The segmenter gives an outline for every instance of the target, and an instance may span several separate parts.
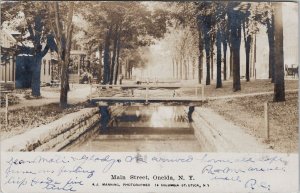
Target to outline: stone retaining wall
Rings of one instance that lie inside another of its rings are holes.
[[[260,140],[248,134],[241,128],[226,120],[221,116],[216,113],[210,109],[201,107],[196,107],[192,115],[193,120],[192,125],[194,129],[194,133],[199,142],[201,146],[203,151],[208,152],[239,152],[243,153],[247,152],[256,153],[262,153],[264,152],[269,153],[274,152],[268,148],[266,144],[262,144]]]
[[[86,108],[74,113],[68,114],[61,118],[46,125],[43,125],[32,129],[22,134],[14,136],[1,142],[1,151],[58,151],[67,145],[74,141],[83,134],[95,128],[99,123],[100,117],[98,107],[91,108]],[[123,112],[124,108],[111,107],[110,110],[112,117],[117,114]]]

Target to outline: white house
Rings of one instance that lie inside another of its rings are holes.
[[[0,75],[0,82],[6,82],[4,83],[10,82],[14,82],[15,78],[15,64],[14,55],[11,53],[10,48],[12,48],[17,42],[13,36],[5,30],[0,30],[1,35],[1,43],[0,41],[1,49],[1,56]]]

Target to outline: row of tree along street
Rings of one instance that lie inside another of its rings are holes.
[[[173,18],[176,18],[176,24],[185,27],[187,35],[183,36],[174,51],[173,58],[175,69],[179,69],[176,75],[178,77],[187,76],[181,71],[186,71],[188,61],[194,61],[197,56],[198,60],[198,71],[200,84],[203,76],[203,62],[205,57],[206,65],[206,79],[205,84],[210,85],[213,74],[213,58],[216,51],[216,88],[222,88],[222,72],[221,65],[223,56],[223,79],[227,80],[227,64],[230,68],[230,74],[233,80],[233,91],[241,90],[240,75],[240,50],[244,49],[246,57],[246,81],[250,81],[250,51],[255,34],[259,31],[259,26],[266,26],[269,44],[269,77],[274,85],[274,101],[285,101],[284,90],[283,43],[282,18],[282,3],[268,2],[253,3],[239,2],[228,2],[180,2],[170,4],[170,12]],[[230,64],[226,63],[226,55],[228,46],[230,53]],[[242,36],[244,40],[245,49],[241,47]],[[188,36],[197,41],[191,42],[187,39]],[[198,47],[198,52],[194,52]]]
[[[132,2],[55,2],[5,2],[1,4],[1,27],[22,32],[19,41],[21,46],[17,46],[16,53],[26,53],[34,56],[32,87],[32,96],[40,96],[40,85],[41,63],[42,59],[49,50],[57,52],[60,69],[61,92],[60,107],[66,107],[69,86],[68,79],[68,67],[71,61],[70,56],[71,46],[74,41],[85,44],[89,52],[99,51],[100,55],[98,70],[98,79],[103,84],[117,84],[117,78],[120,73],[121,65],[125,65],[125,74],[129,79],[132,74],[132,68],[145,66],[148,60],[142,55],[150,44],[164,37],[170,27],[188,29],[193,42],[183,44],[173,51],[174,66],[186,62],[186,56],[192,55],[193,62],[198,61],[197,71],[200,83],[203,76],[203,62],[205,57],[207,71],[205,84],[209,86],[211,79],[211,74],[213,70],[212,59],[215,44],[217,57],[216,68],[216,88],[222,88],[221,68],[222,48],[223,46],[223,57],[226,57],[227,44],[230,50],[230,64],[233,82],[233,91],[241,90],[240,77],[240,55],[242,32],[245,41],[246,63],[246,80],[250,81],[249,70],[249,54],[253,36],[257,32],[259,24],[267,25],[270,51],[269,56],[269,74],[274,84],[274,101],[285,101],[284,86],[283,49],[283,37],[281,3],[265,3],[221,2]],[[223,79],[227,80],[226,73],[226,61],[224,61],[224,71]],[[32,42],[32,47],[25,46],[24,41]],[[74,18],[80,18],[82,22],[75,24]],[[182,77],[183,72],[179,72]]]

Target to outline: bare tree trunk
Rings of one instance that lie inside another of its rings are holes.
[[[277,102],[285,101],[285,95],[284,74],[284,60],[283,39],[283,34],[282,13],[282,3],[280,2],[274,2],[275,6],[274,23],[275,47],[274,52],[275,50],[275,75],[274,80],[275,78],[274,91],[274,101]]]
[[[251,42],[251,38],[250,34],[247,38],[245,51],[246,51],[246,81],[249,82],[250,80],[250,56]]]
[[[179,62],[177,57],[176,62],[176,79],[179,79]]]
[[[184,59],[184,79],[187,80],[187,72],[188,74],[187,65],[187,61],[188,60]]]
[[[74,3],[71,3],[69,7],[68,16],[67,14],[66,28],[64,32],[63,26],[61,21],[62,19],[60,16],[59,4],[58,2],[54,2],[55,20],[56,27],[55,29],[52,25],[52,28],[55,34],[56,40],[58,47],[59,62],[61,66],[61,81],[60,102],[60,107],[65,108],[67,105],[67,99],[69,87],[68,80],[68,66],[70,62],[70,50],[71,48],[73,27],[72,22],[74,6]]]
[[[195,62],[195,58],[193,58],[192,61],[192,79],[195,79],[195,70],[196,66]]]
[[[128,79],[128,59],[126,59],[125,62],[125,79]]]
[[[119,58],[121,46],[121,41],[120,43],[121,38],[120,40],[121,27],[120,27],[117,39],[117,52],[116,57],[117,63],[116,61],[117,67],[116,65],[115,75],[114,84],[117,84],[117,80],[119,72],[119,65],[120,67]]]
[[[190,71],[190,62],[188,61],[190,61],[188,56],[187,61],[187,79],[189,79]]]
[[[229,13],[230,29],[230,36],[231,41],[232,51],[233,57],[232,55],[233,67],[233,92],[241,90],[240,77],[240,53],[241,33],[241,16],[238,11],[236,11],[232,9]]]
[[[246,63],[246,75],[245,73],[246,81],[249,82],[250,80],[250,71],[249,73],[250,67],[250,57],[251,41],[251,35],[247,33],[246,32],[246,28],[248,28],[248,21],[249,23],[248,19],[247,19],[243,21],[243,32],[245,47]]]
[[[175,60],[173,56],[172,61],[172,66],[173,74],[173,78],[175,78]]]
[[[274,66],[275,60],[274,62],[275,54],[274,56],[275,52],[274,50],[275,48],[274,31],[274,14],[272,11],[272,17],[270,22],[270,19],[267,19],[267,31],[269,46],[269,78],[271,78],[271,82],[274,83]]]
[[[205,44],[206,60],[206,85],[210,85],[210,42],[211,44],[209,36],[207,35],[205,36],[208,36],[208,37],[205,38]]]
[[[214,34],[211,39],[212,39],[211,42],[210,54],[211,60],[210,58],[211,66],[211,78],[213,81],[214,77],[213,75],[214,73],[214,47],[215,39]]]
[[[203,74],[203,56],[204,58],[203,51],[203,39],[201,31],[201,29],[202,28],[198,27],[199,41],[198,45],[199,51],[198,66],[198,82],[200,85],[202,80]]]
[[[183,78],[183,60],[181,56],[180,61],[180,80],[184,79]]]
[[[216,88],[221,88],[222,86],[221,71],[221,46],[222,42],[221,37],[221,33],[218,29],[216,40],[217,54],[217,73]]]
[[[103,49],[102,42],[99,47],[99,63],[98,74],[98,78],[100,84],[102,80],[102,53]]]
[[[117,23],[116,25],[113,38],[114,39],[113,48],[112,60],[111,65],[110,76],[110,80],[109,84],[112,85],[114,78],[114,73],[116,62],[117,45],[118,35],[117,35],[118,33],[118,29],[119,27]]]
[[[110,41],[112,30],[112,26],[110,26],[106,34],[104,48],[104,68],[103,77],[104,81],[103,79],[103,84],[107,84],[109,82],[110,76]]]
[[[223,56],[224,60],[223,73],[224,80],[228,79],[227,78],[227,42],[226,38],[223,38]]]

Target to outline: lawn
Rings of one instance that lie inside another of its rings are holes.
[[[274,87],[272,83],[268,80],[258,80],[247,82],[244,80],[241,81],[241,91],[235,92],[232,91],[232,81],[227,81],[223,82],[223,87],[221,88],[216,89],[216,86],[213,80],[211,85],[206,85],[204,89],[205,97],[215,97],[229,95],[249,94],[250,93],[270,92],[274,92]],[[285,89],[288,90],[298,89],[298,80],[285,80]],[[194,96],[195,94],[195,90],[193,89],[181,89],[182,96],[191,95],[189,96]]]
[[[11,137],[15,135],[23,133],[28,130],[41,125],[47,124],[60,118],[67,114],[72,113],[78,111],[83,108],[90,106],[86,103],[80,103],[72,105],[65,109],[60,108],[58,103],[52,103],[47,105],[28,107],[24,107],[9,111],[9,117],[8,115],[9,124],[7,129],[5,126],[5,113],[0,111],[0,121],[2,125],[1,128],[1,140]]]
[[[274,85],[268,80],[258,80],[247,82],[242,79],[241,84],[242,91],[232,92],[232,81],[225,81],[222,88],[216,89],[214,81],[211,85],[205,86],[205,97],[210,98],[204,106],[211,108],[229,121],[233,122],[235,125],[239,126],[245,130],[245,132],[255,137],[260,141],[268,144],[271,149],[280,152],[298,152],[298,91],[286,92],[286,102],[273,103],[273,97]],[[264,105],[265,101],[269,103],[270,140],[268,142],[265,138]],[[285,80],[285,90],[288,91],[298,89],[298,80]],[[181,96],[195,96],[195,89],[181,89]],[[261,94],[257,96],[247,96],[247,94],[254,94],[256,93]],[[216,99],[217,98],[223,96],[229,96],[225,98]],[[229,98],[232,96],[237,96],[240,95],[243,97],[239,97]],[[214,97],[213,101],[210,97]]]

